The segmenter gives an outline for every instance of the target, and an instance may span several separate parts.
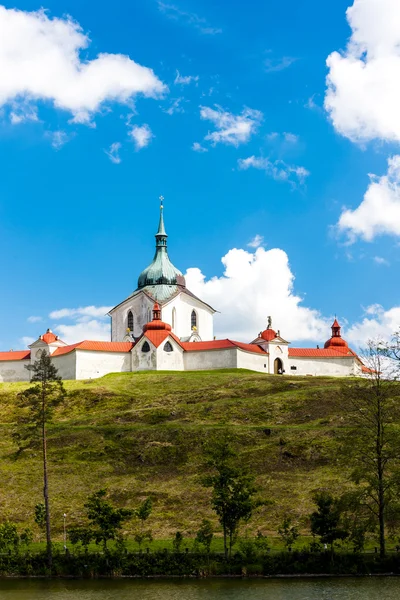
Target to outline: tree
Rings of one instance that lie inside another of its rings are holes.
[[[119,508],[115,508],[106,498],[107,493],[105,489],[101,489],[89,496],[88,500],[84,506],[87,512],[87,516],[90,522],[89,529],[96,544],[102,543],[105,552],[107,549],[107,541],[115,539],[120,536],[120,531],[124,522],[132,517],[133,511],[129,509]]]
[[[228,539],[229,541],[229,554],[231,555],[232,548],[241,521],[248,521],[251,517],[254,509],[262,503],[254,498],[257,489],[254,483],[254,478],[243,465],[238,463],[237,456],[227,436],[210,441],[206,449],[207,461],[206,465],[212,472],[202,480],[204,485],[212,488],[211,504],[213,509],[216,513],[223,530],[225,558],[228,558]]]
[[[152,511],[152,502],[151,498],[146,498],[135,512],[135,516],[140,520],[140,530],[134,534],[134,538],[139,546],[139,552],[141,549],[141,544],[147,539],[150,543],[152,540],[152,534],[150,530],[145,530],[144,526]]]
[[[310,515],[311,531],[313,535],[318,535],[322,543],[330,545],[332,556],[333,554],[334,541],[341,540],[348,538],[348,531],[342,526],[342,520],[343,510],[340,499],[335,497],[327,491],[314,493],[313,499],[318,508]]]
[[[358,494],[360,506],[367,507],[373,518],[379,534],[380,557],[384,557],[386,553],[386,530],[388,522],[395,523],[399,521],[400,459],[400,433],[394,422],[399,413],[400,383],[396,381],[393,369],[393,350],[389,345],[378,342],[370,342],[364,360],[369,370],[368,378],[351,383],[343,387],[341,393],[344,408],[351,426],[344,433],[344,446],[346,463],[351,462],[351,480],[359,486]]]
[[[33,385],[18,395],[19,410],[17,416],[17,426],[12,437],[19,443],[20,450],[40,443],[42,450],[43,478],[43,493],[45,512],[46,536],[48,565],[50,569],[52,564],[52,551],[48,475],[47,434],[47,427],[52,421],[55,408],[63,402],[66,394],[63,386],[62,379],[58,374],[56,367],[52,364],[50,356],[43,350],[40,356],[32,365],[26,367],[32,372],[31,381]]]
[[[174,538],[172,543],[173,545],[174,550],[176,553],[180,553],[184,538],[183,534],[179,531],[177,531]]]
[[[40,533],[44,530],[45,530],[46,524],[46,513],[45,506],[43,503],[39,503],[35,505],[34,520],[39,529],[39,541],[41,541],[40,537]]]
[[[17,551],[20,540],[18,533],[17,528],[15,524],[7,521],[0,525],[0,552],[7,552]]]
[[[207,519],[203,519],[200,527],[197,532],[195,540],[199,544],[203,546],[207,554],[209,554],[213,537],[213,530],[211,522]]]
[[[291,548],[294,543],[299,536],[299,531],[297,526],[292,524],[292,520],[289,516],[285,515],[281,524],[278,529],[278,533],[280,536],[286,548],[287,549]]]

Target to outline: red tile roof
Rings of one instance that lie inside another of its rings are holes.
[[[18,351],[0,352],[0,361],[7,361],[22,360],[26,360],[30,358],[30,351],[28,350],[24,350],[22,351]]]
[[[41,338],[45,343],[49,344],[54,342],[58,340],[58,336],[57,336],[49,329],[48,329],[45,334],[42,335]]]
[[[233,341],[228,339],[222,340],[216,340],[201,342],[185,342],[181,344],[185,351],[200,351],[215,350],[231,348],[239,348],[244,350],[250,352],[261,354],[266,354],[265,350],[259,346],[255,344],[249,344],[238,342]]]
[[[329,358],[358,357],[352,350],[346,347],[339,347],[334,349],[332,348],[289,348],[288,351],[289,357],[301,357],[324,358]]]
[[[130,351],[134,344],[131,342],[116,342],[94,341],[86,340],[79,343],[57,348],[55,352],[50,356],[59,356],[70,352],[76,349],[89,351],[112,352],[126,353]]]
[[[167,337],[171,336],[179,346],[183,347],[183,345],[179,338],[172,333],[171,331],[163,329],[158,330],[146,330],[143,335],[157,348]]]

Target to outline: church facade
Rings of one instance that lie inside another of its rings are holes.
[[[154,259],[140,275],[136,291],[110,310],[111,326],[111,341],[94,341],[86,340],[68,345],[48,330],[25,350],[19,351],[0,352],[0,382],[29,381],[30,372],[26,367],[34,362],[43,351],[49,354],[63,379],[88,379],[101,377],[109,373],[154,370],[203,370],[233,368],[243,368],[267,374],[346,376],[361,376],[367,374],[369,370],[341,336],[341,328],[336,318],[332,326],[332,335],[322,348],[293,348],[272,326],[270,318],[267,328],[259,333],[250,343],[244,343],[228,339],[215,339],[213,329],[213,315],[217,311],[187,289],[184,276],[171,262],[168,253],[162,206],[161,207]]]

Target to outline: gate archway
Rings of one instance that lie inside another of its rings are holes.
[[[274,374],[283,374],[283,364],[281,359],[280,358],[276,358],[274,362]]]

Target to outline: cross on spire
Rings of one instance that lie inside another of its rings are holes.
[[[160,202],[160,206],[161,210],[163,208],[163,204],[164,198],[161,194],[159,198]]]

